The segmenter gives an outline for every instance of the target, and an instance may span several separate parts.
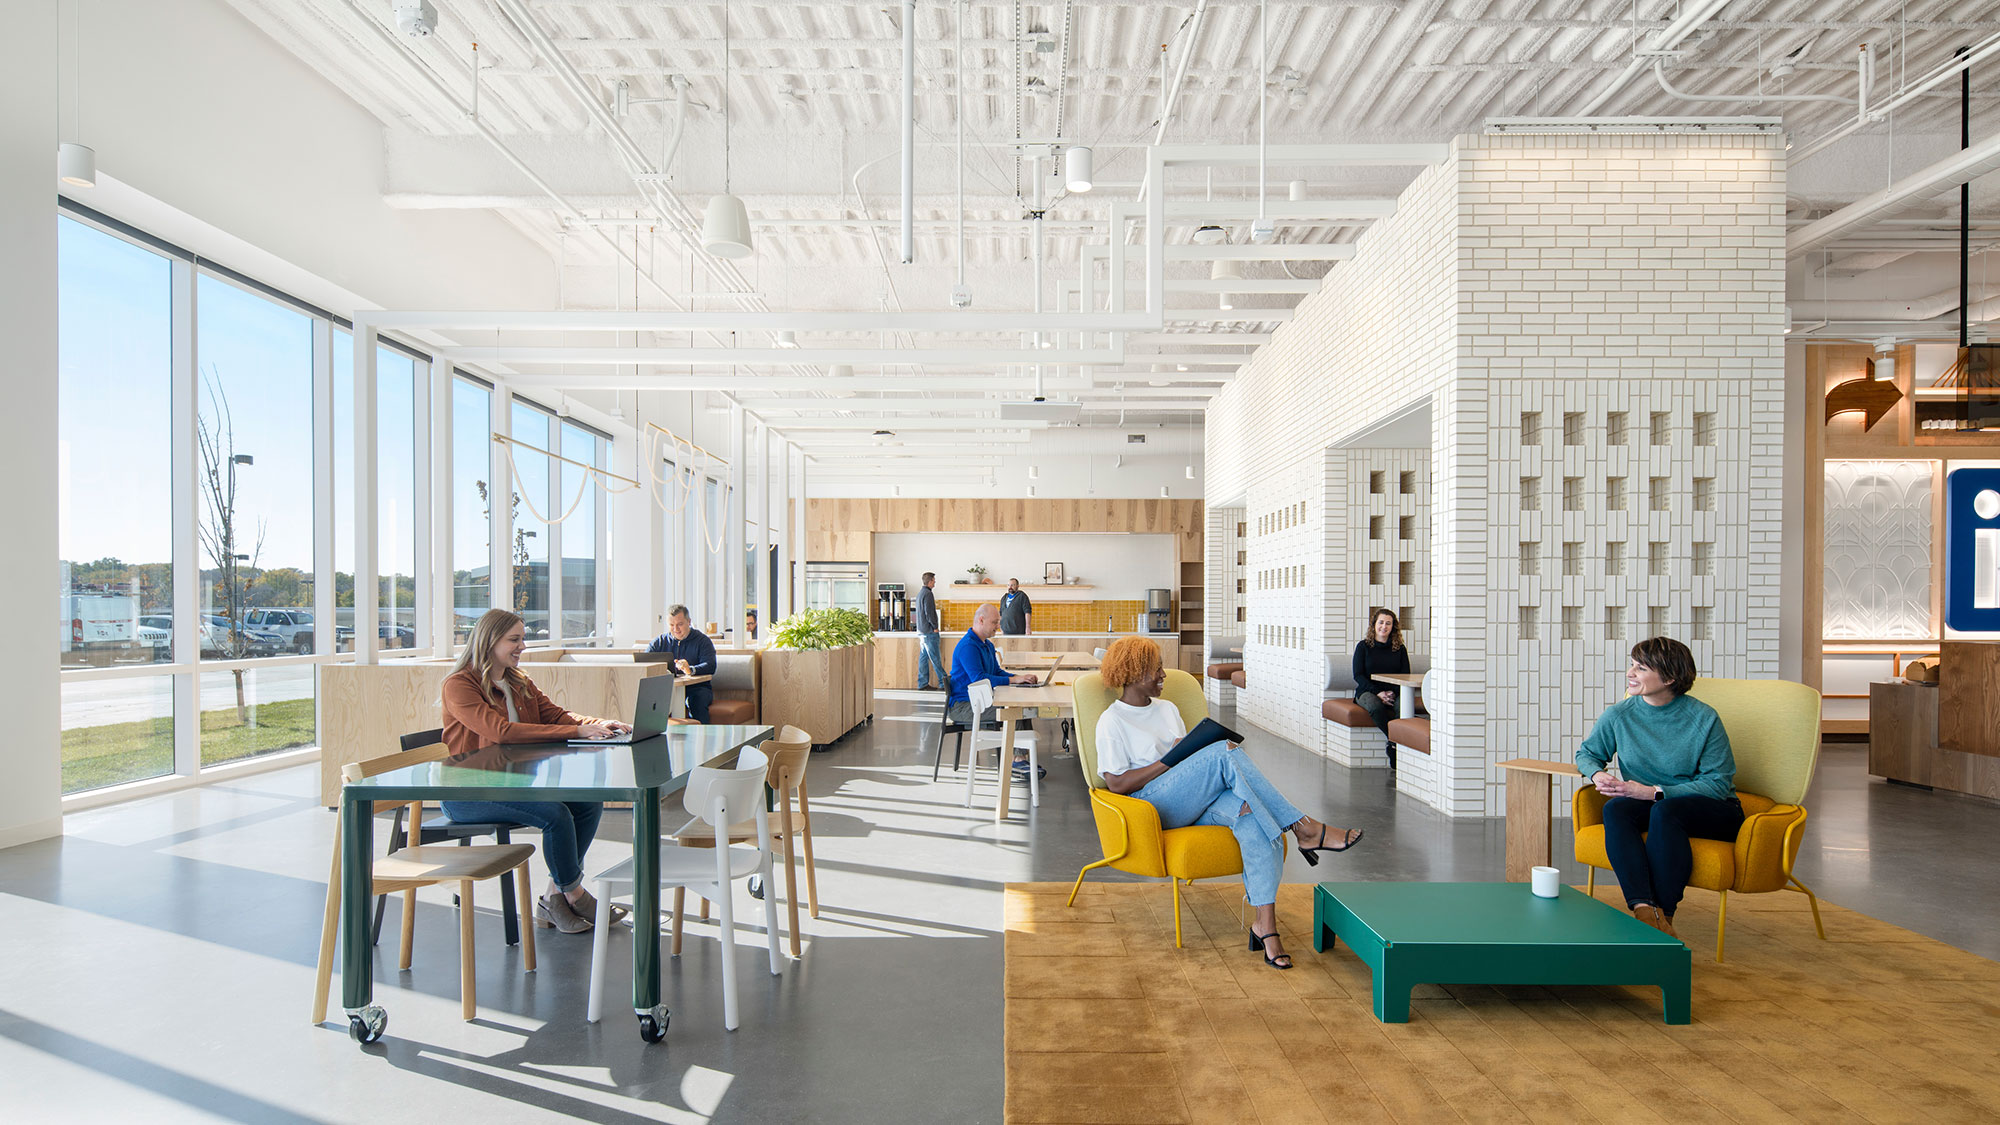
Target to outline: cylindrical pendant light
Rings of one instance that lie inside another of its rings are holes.
[[[1211,280],[1241,280],[1242,276],[1239,264],[1235,260],[1221,259],[1212,263]],[[1234,309],[1232,293],[1223,292],[1219,299],[1219,309],[1226,311]]]
[[[1083,146],[1072,146],[1066,150],[1064,157],[1064,168],[1067,189],[1073,193],[1087,193],[1093,189],[1093,154],[1090,148]]]
[[[94,150],[84,145],[64,142],[58,145],[57,173],[60,181],[71,186],[88,188],[94,186],[96,169]]]
[[[721,194],[711,198],[707,206],[703,227],[703,247],[705,252],[714,257],[732,259],[747,257],[752,253],[751,236],[746,207],[739,198],[731,194]]]

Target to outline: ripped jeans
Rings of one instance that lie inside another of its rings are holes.
[[[1282,834],[1305,815],[1283,798],[1241,750],[1231,749],[1225,741],[1206,746],[1132,795],[1155,806],[1165,830],[1199,824],[1227,827],[1236,835],[1242,856],[1243,882],[1251,906],[1273,905],[1283,867],[1278,842]],[[1240,814],[1246,804],[1250,812]]]

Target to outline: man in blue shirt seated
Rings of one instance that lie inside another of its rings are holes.
[[[714,644],[705,634],[692,628],[690,614],[686,606],[676,604],[669,609],[668,632],[655,639],[648,648],[649,653],[670,653],[674,668],[683,676],[711,676],[717,671],[717,658]],[[705,682],[685,687],[688,717],[699,723],[707,723],[713,695],[712,683]]]
[[[1010,674],[1001,667],[991,638],[999,628],[999,609],[989,602],[978,607],[971,627],[955,646],[946,714],[947,721],[971,726],[973,722],[969,693],[970,683],[983,679],[996,686],[1015,684],[1036,685],[1040,681],[1032,674]],[[1025,753],[1015,758],[1014,767],[1017,772],[1026,773]],[[993,710],[989,709],[978,718],[981,723],[994,722]]]

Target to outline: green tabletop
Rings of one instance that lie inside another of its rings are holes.
[[[1658,985],[1662,990],[1663,1014],[1668,1023],[1688,1023],[1692,959],[1686,945],[1624,912],[1566,885],[1554,899],[1536,897],[1525,883],[1369,883],[1321,883],[1315,890],[1314,948],[1324,953],[1340,937],[1373,972],[1376,1015],[1385,1022],[1407,1021],[1410,988],[1419,983]]]
[[[399,800],[422,799],[533,801],[634,801],[642,791],[657,793],[678,789],[693,766],[711,763],[739,749],[771,737],[774,729],[767,725],[719,725],[675,724],[667,733],[628,745],[574,745],[562,742],[497,745],[478,750],[463,758],[434,762],[382,773],[345,787],[356,800]]]
[[[684,789],[694,766],[731,764],[738,750],[772,736],[771,725],[677,724],[661,735],[627,745],[540,743],[491,746],[455,760],[436,761],[386,772],[343,786],[341,812],[342,1000],[353,1025],[372,1027],[376,1037],[386,1025],[387,1013],[372,1003],[373,969],[371,930],[373,812],[376,801],[417,800],[544,802],[631,801],[634,860],[634,1010],[648,1042],[663,1036],[668,1012],[660,1000],[658,866],[661,798]]]

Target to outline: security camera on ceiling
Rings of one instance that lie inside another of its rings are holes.
[[[961,283],[954,286],[950,295],[951,304],[953,308],[962,310],[971,307],[973,300],[973,291],[969,285]]]
[[[393,12],[397,26],[405,35],[418,38],[427,37],[437,29],[437,11],[428,0],[417,0],[411,3],[404,0],[394,0]]]

